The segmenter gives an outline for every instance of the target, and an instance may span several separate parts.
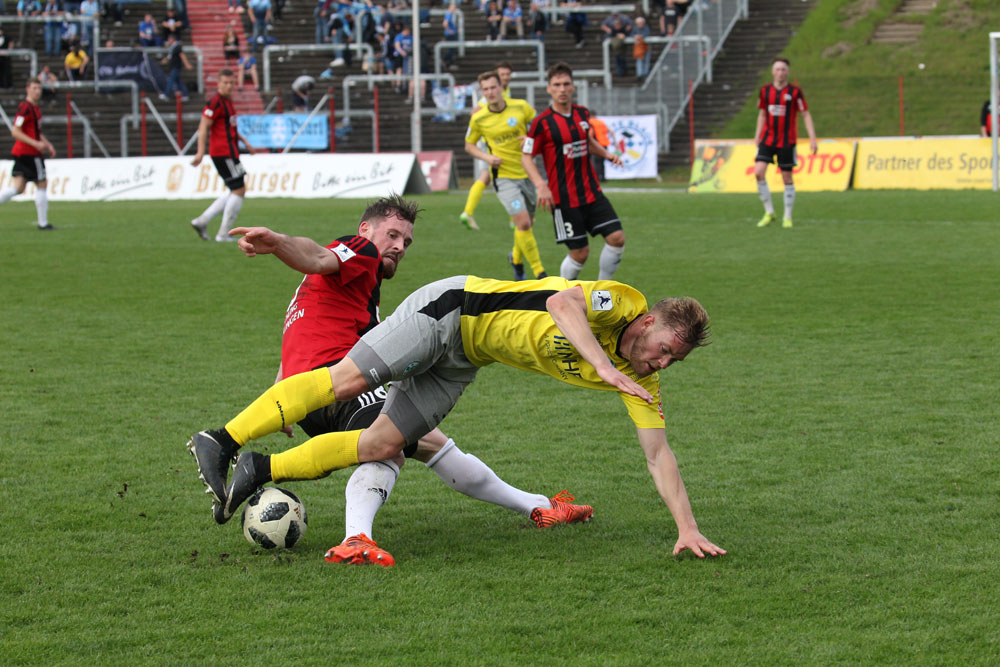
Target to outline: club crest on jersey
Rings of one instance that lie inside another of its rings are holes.
[[[332,253],[333,252],[339,257],[341,262],[347,261],[356,256],[355,252],[345,245],[342,244],[332,249]]]
[[[410,375],[412,372],[418,368],[420,364],[420,360],[415,360],[408,363],[403,370],[403,375],[406,376]]]
[[[610,291],[606,290],[594,290],[591,294],[591,303],[593,311],[608,311],[612,309],[613,305],[613,300]]]
[[[589,123],[585,120],[580,120],[579,125],[585,133],[590,127]]]
[[[514,117],[509,117],[506,122],[508,126],[513,127],[511,128],[515,127],[518,123],[518,120]]]

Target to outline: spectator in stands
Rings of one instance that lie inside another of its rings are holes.
[[[94,33],[96,22],[99,21],[100,9],[97,0],[84,0],[81,2],[79,15],[83,18],[87,18],[92,20],[80,24],[80,40],[83,49],[90,53],[92,46],[92,38]]]
[[[335,12],[331,15],[329,24],[330,42],[334,45],[335,61],[350,66],[352,59],[351,49],[344,46],[350,44],[353,38],[353,27],[354,21],[350,5],[344,4],[339,4]]]
[[[239,13],[241,14],[245,11],[241,3],[241,0],[228,0],[228,9],[229,13]]]
[[[17,7],[17,16],[36,16],[42,14],[42,7],[39,0],[18,0]]]
[[[443,36],[445,41],[457,41],[458,37],[457,20],[458,14],[455,2],[452,1],[443,17],[442,23],[443,31]],[[453,47],[442,50],[442,57],[445,64],[452,70],[457,70],[458,67],[455,61],[456,49]]]
[[[496,0],[489,0],[485,10],[484,10],[487,26],[487,41],[497,41],[500,37],[500,26],[503,16],[497,5]]]
[[[261,48],[266,44],[268,35],[268,30],[272,17],[270,0],[248,0],[249,15],[253,28],[252,36],[253,48],[256,50]]]
[[[227,61],[234,60],[238,60],[240,53],[240,43],[234,27],[235,21],[230,21],[230,25],[228,25],[224,33],[222,44],[224,57]]]
[[[636,77],[641,80],[648,74],[651,60],[651,49],[649,43],[644,40],[651,36],[651,30],[644,16],[637,16],[635,20],[635,27],[632,34],[636,41],[633,46],[633,56],[635,60],[636,73]]]
[[[238,61],[237,80],[238,90],[242,90],[244,82],[246,76],[249,76],[254,86],[254,91],[260,91],[260,87],[255,57],[247,49]]]
[[[67,52],[71,49],[73,44],[78,41],[79,35],[79,24],[73,18],[72,14],[68,11],[63,14],[63,19],[60,25],[60,39],[62,47],[61,50]]]
[[[60,20],[61,10],[59,0],[47,0],[43,10],[43,16],[50,18],[44,24],[45,53],[49,55],[59,55],[60,49],[61,22]]]
[[[188,89],[182,79],[182,68],[189,70],[194,69],[183,52],[183,46],[176,33],[169,33],[167,39],[168,54],[160,61],[164,64],[169,64],[169,71],[167,79],[167,88],[165,94],[159,94],[160,99],[166,100],[172,98],[176,92],[180,92],[183,101],[187,101],[189,97]]]
[[[151,14],[147,13],[138,26],[138,38],[139,44],[145,47],[151,47],[160,46],[162,43],[157,33],[155,20]]]
[[[380,47],[376,50],[377,74],[392,74],[396,72],[396,61],[394,51],[393,42],[385,32],[376,32],[376,38]]]
[[[397,67],[396,74],[407,75],[412,74],[412,63],[413,41],[409,24],[402,24],[401,29],[394,39],[394,54],[397,60]],[[400,81],[397,86],[397,92],[401,93],[407,89],[407,85]],[[412,97],[412,81],[409,87],[409,97]]]
[[[660,30],[661,36],[672,36],[676,30],[678,19],[676,7],[673,0],[666,0],[664,9],[660,15]]]
[[[172,36],[180,43],[182,32],[185,27],[184,23],[177,15],[174,9],[168,9],[164,20],[160,24],[164,41],[167,40]]]
[[[624,40],[630,36],[633,25],[631,19],[621,12],[615,11],[602,22],[601,29],[603,33],[603,39],[610,39],[610,52],[615,62],[617,76],[625,76],[627,68],[626,53]]]
[[[524,35],[524,28],[523,11],[518,0],[507,0],[507,3],[502,13],[501,24],[501,34],[503,39],[507,39],[508,28],[512,23],[515,27],[516,33],[519,39],[523,39]]]
[[[122,0],[102,0],[102,16],[111,19],[116,27],[121,27],[123,20]]]
[[[309,96],[316,84],[316,80],[304,72],[303,74],[296,78],[291,85],[292,92],[293,112],[298,113],[306,113],[309,109]]]
[[[89,62],[89,58],[86,52],[82,48],[79,42],[74,42],[71,46],[64,60],[65,69],[68,81],[80,81],[84,79],[86,72],[86,68]]]
[[[10,89],[13,85],[11,58],[6,55],[0,58],[0,89]],[[0,51],[4,51],[13,48],[13,41],[5,35],[2,26],[0,26]]]
[[[589,24],[588,15],[584,12],[571,12],[567,14],[565,21],[565,30],[573,35],[576,48],[582,48],[585,44],[585,40],[583,34],[584,28]],[[564,2],[562,6],[573,8],[582,6],[579,1],[573,1],[569,2]]]
[[[548,26],[548,19],[543,10],[545,8],[538,3],[546,0],[533,0],[530,5],[529,15],[527,21],[527,28],[532,38],[538,41],[544,41],[544,34]]]
[[[42,86],[42,100],[53,104],[55,98],[55,90],[53,84],[58,83],[58,78],[51,70],[50,65],[44,65],[38,75],[38,78]]]
[[[329,22],[328,18],[333,0],[317,0],[313,12],[315,24],[314,44],[321,44],[326,43],[328,26]]]

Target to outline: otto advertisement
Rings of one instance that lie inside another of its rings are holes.
[[[248,197],[345,198],[373,198],[395,193],[427,193],[429,188],[415,155],[411,153],[367,154],[283,155],[265,154],[240,156],[246,172],[245,180]],[[46,159],[48,198],[53,201],[95,201],[214,198],[225,192],[225,186],[208,156],[197,167],[191,166],[191,156],[105,159]],[[0,189],[10,184],[11,161],[0,161]],[[30,184],[15,201],[31,201],[34,196],[34,184]]]
[[[695,147],[696,151],[689,188],[689,192],[757,193],[754,171],[757,148],[755,143],[749,140],[732,141],[716,140],[697,140]],[[820,140],[816,155],[811,154],[808,141],[800,141],[796,146],[798,163],[793,170],[796,191],[843,191],[849,188],[857,142],[844,140]],[[773,164],[768,167],[766,178],[772,191],[781,191],[784,187],[780,170]]]
[[[972,137],[935,137],[931,138],[909,138],[863,139],[859,142],[854,188],[861,189],[992,189],[991,140]]]

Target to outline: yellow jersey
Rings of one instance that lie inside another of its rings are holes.
[[[504,281],[468,276],[464,288],[461,323],[464,352],[471,363],[480,367],[496,362],[553,377],[572,385],[600,390],[619,391],[600,378],[594,367],[585,361],[560,331],[546,308],[546,300],[557,292],[575,286],[581,286],[588,306],[587,317],[591,331],[616,368],[646,389],[655,398],[652,405],[634,396],[618,392],[637,428],[662,428],[664,424],[659,383],[656,374],[640,378],[620,352],[621,338],[628,324],[648,311],[646,301],[642,294],[630,286],[613,281],[582,281],[551,277],[534,281]]]
[[[526,179],[527,175],[521,164],[522,145],[521,140],[526,134],[532,120],[536,116],[535,111],[525,100],[508,99],[502,111],[496,112],[484,107],[471,116],[466,137],[466,142],[474,144],[481,138],[485,139],[491,154],[498,155],[503,160],[499,168],[494,168],[494,175],[501,178]]]

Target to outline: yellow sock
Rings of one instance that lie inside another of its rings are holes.
[[[514,230],[515,243],[515,247],[519,248],[524,258],[530,265],[535,276],[545,271],[541,261],[535,237],[532,230]]]
[[[327,476],[332,471],[354,465],[358,463],[358,442],[362,429],[353,431],[326,433],[315,437],[294,448],[271,456],[270,460],[272,480],[277,483],[283,481],[316,479]]]
[[[474,213],[481,199],[486,186],[482,181],[477,179],[473,184],[470,189],[464,211],[467,215],[472,216]]]
[[[240,446],[249,441],[277,431],[300,420],[311,411],[335,402],[329,369],[325,367],[312,371],[292,376],[273,385],[238,415],[226,425],[226,429]]]
[[[512,250],[512,262],[515,264],[523,264],[523,256],[521,251],[517,244],[515,236],[515,243]]]

